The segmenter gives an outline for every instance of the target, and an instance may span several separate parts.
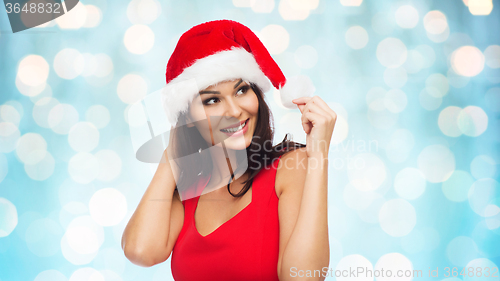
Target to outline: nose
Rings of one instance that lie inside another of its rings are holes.
[[[225,114],[226,116],[238,118],[241,115],[242,111],[240,106],[238,102],[231,98],[228,98],[226,103],[226,107]]]

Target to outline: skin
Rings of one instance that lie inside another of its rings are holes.
[[[280,225],[280,238],[278,266],[278,272],[279,280],[325,280],[324,276],[307,277],[307,272],[311,273],[317,270],[322,273],[324,268],[328,269],[330,254],[329,250],[327,206],[328,174],[328,155],[330,143],[337,117],[336,113],[318,96],[295,99],[291,101],[297,105],[302,114],[301,118],[302,126],[306,134],[306,147],[286,154],[282,157],[278,166],[276,177],[276,182],[278,190],[279,204],[278,208]],[[304,165],[297,164],[303,161]]]
[[[188,121],[208,119],[208,122],[198,122],[194,123],[198,130],[209,146],[213,146],[215,142],[221,148],[221,140],[225,140],[226,149],[237,150],[242,150],[249,146],[256,126],[258,110],[258,99],[248,83],[240,79],[230,81],[222,82],[215,86],[208,87],[195,97],[190,107]],[[250,118],[248,125],[248,130],[243,137],[229,137],[219,130],[239,122],[247,119]],[[192,124],[187,126],[193,126]]]
[[[227,158],[229,158],[232,164],[236,162],[236,150],[243,150],[251,144],[252,139],[258,119],[258,98],[251,88],[249,83],[241,79],[219,82],[217,85],[208,87],[203,90],[195,97],[190,106],[187,118],[188,123],[188,127],[196,127],[210,148],[211,157],[215,168],[209,184],[206,190],[216,190],[221,187],[226,187],[231,175],[228,170]],[[229,136],[222,132],[220,130],[239,123],[247,119],[247,131],[241,136]],[[248,173],[242,176],[241,172],[235,175],[236,182],[242,182],[248,177]],[[239,184],[231,184],[231,186],[239,187]],[[199,120],[205,120],[201,122],[193,122]],[[218,191],[222,193],[226,189]]]
[[[280,280],[325,280],[323,276],[306,277],[306,271],[321,270],[329,265],[329,250],[327,209],[328,155],[330,143],[337,116],[335,112],[318,96],[301,98],[294,100],[301,113],[302,126],[306,134],[306,147],[289,152],[282,156],[277,169],[275,187],[279,202],[278,208],[280,228],[279,254],[277,272]],[[255,93],[249,87],[246,93],[240,90],[241,86],[247,84],[238,80],[222,82],[215,86],[208,87],[205,91],[218,91],[219,93],[201,94],[195,98],[190,109],[190,120],[202,120],[214,115],[220,118],[211,118],[209,122],[193,123],[210,146],[228,137],[218,130],[239,121],[250,118],[247,131],[243,137],[226,140],[225,144],[228,152],[243,149],[250,145],[257,120],[258,100]],[[251,202],[251,189],[242,197],[236,199],[229,194],[224,187],[211,192],[201,195],[195,215],[196,229],[204,236],[208,235],[243,209]],[[243,187],[242,182],[248,177],[244,175],[231,183],[231,192],[236,193]],[[215,157],[214,164],[222,167],[227,164],[223,153],[215,153],[222,156]],[[299,272],[299,277],[291,274],[293,268],[294,273]],[[220,181],[219,186],[226,186]],[[300,276],[301,270],[304,277]]]

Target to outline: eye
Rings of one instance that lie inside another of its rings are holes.
[[[241,87],[237,90],[237,93],[241,93],[240,92],[242,93],[238,95],[242,95],[246,93],[250,88],[250,86],[249,85],[245,85]],[[212,97],[210,98],[209,98],[204,101],[203,102],[204,105],[212,105],[216,103],[214,102],[212,103],[211,101],[217,101],[220,99],[216,97]]]
[[[210,98],[209,98],[202,103],[205,105],[211,105],[215,103],[210,103],[210,101],[214,100],[218,100],[218,98],[214,97]]]
[[[241,92],[240,91],[244,94],[245,93],[249,90],[250,86],[249,85],[245,85],[238,89],[237,93]]]

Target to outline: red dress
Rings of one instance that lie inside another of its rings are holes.
[[[276,169],[281,156],[270,165],[260,171],[254,179],[251,190],[252,194],[252,199],[250,204],[233,217],[211,233],[203,237],[196,229],[194,219],[195,209],[199,200],[199,196],[183,201],[185,211],[183,227],[174,246],[171,258],[171,267],[173,276],[176,281],[215,280],[220,281],[229,280],[233,281],[256,280],[278,281],[277,268],[279,248],[278,198],[275,191],[275,183]],[[205,187],[208,183],[209,177],[201,181],[200,186]]]

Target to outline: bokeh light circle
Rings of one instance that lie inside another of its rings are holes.
[[[19,125],[21,118],[21,114],[19,113],[15,107],[8,104],[2,104],[4,105],[0,105],[0,121],[10,122],[16,126],[20,126]]]
[[[474,182],[468,193],[468,197],[469,205],[474,212],[482,217],[486,217],[491,216],[491,212],[489,212],[492,208],[494,204],[495,198],[500,197],[500,184],[496,180],[489,178],[481,179]],[[500,206],[496,206],[497,208]]]
[[[376,54],[377,58],[382,65],[389,68],[395,68],[401,66],[406,61],[407,57],[407,49],[404,43],[399,39],[390,37],[383,40],[379,43],[377,47]]]
[[[60,248],[60,240],[63,234],[63,230],[59,224],[53,220],[48,218],[43,218],[33,221],[29,226],[26,231],[25,240],[29,250],[34,254],[39,257],[48,257],[53,256],[59,252]]]
[[[446,255],[448,259],[453,265],[460,266],[464,266],[471,260],[477,257],[478,253],[478,248],[474,240],[469,237],[465,236],[458,236],[449,242],[446,249]]]
[[[45,139],[40,134],[34,133],[27,133],[20,137],[17,143],[16,153],[19,159],[22,163],[29,164],[33,165],[39,162],[44,158],[47,151],[47,143]]]
[[[154,44],[155,40],[155,35],[153,31],[147,25],[137,24],[128,28],[125,33],[123,40],[124,44],[126,48],[130,53],[137,54],[144,54],[151,50]]]
[[[86,22],[87,18],[87,10],[85,6],[82,2],[78,1],[75,6],[64,15],[59,17],[55,18],[57,25],[62,29],[78,29],[84,26]]]
[[[104,241],[104,232],[101,226],[100,226],[93,221],[90,216],[80,216],[71,221],[66,230],[66,231],[61,240],[61,249],[64,257],[70,262],[77,265],[87,264],[93,260],[97,254],[99,249]]]
[[[416,224],[416,212],[414,207],[407,201],[403,199],[393,199],[384,203],[381,208],[379,212],[379,222],[382,229],[389,235],[395,237],[401,237],[406,235],[410,233]]]
[[[428,92],[431,94],[438,94],[438,96],[434,96],[437,98],[445,96],[448,93],[449,89],[449,85],[447,77],[440,73],[436,73],[429,75],[429,76],[426,80],[425,85],[426,83],[426,88],[433,88],[437,90],[437,91]]]
[[[11,233],[18,224],[18,216],[16,206],[10,201],[5,198],[0,197],[0,238],[5,237],[11,234]]]
[[[68,278],[58,270],[50,269],[51,270],[46,270],[41,272],[35,277],[34,281],[68,281]]]
[[[414,279],[414,275],[413,266],[412,262],[404,255],[400,253],[395,252],[391,253],[385,254],[379,258],[375,265],[375,270],[382,272],[382,270],[387,273],[392,271],[392,276],[388,276],[388,274],[384,274],[383,276],[376,277],[376,281],[389,281],[397,279],[399,281],[408,281]],[[400,273],[402,276],[395,275]]]
[[[396,10],[395,15],[396,23],[402,28],[409,29],[413,28],[417,25],[419,20],[419,16],[418,12],[416,8],[410,5],[402,5]]]
[[[461,135],[463,131],[459,127],[457,122],[458,120],[458,116],[461,114],[462,108],[455,106],[448,106],[441,111],[438,117],[438,126],[442,133],[447,136],[452,137],[457,137]]]
[[[422,69],[424,68],[426,59],[419,51],[415,50],[409,50],[408,52],[407,59],[403,65],[403,66],[407,73],[408,73],[412,74],[417,73]]]
[[[161,13],[161,5],[158,1],[154,0],[133,0],[128,3],[126,14],[127,12],[127,17],[131,23],[136,24],[150,24],[158,18]]]
[[[367,93],[366,98],[366,102],[370,109],[374,110],[375,111],[381,111],[385,109],[385,98],[387,91],[384,89],[380,87],[372,87]]]
[[[4,154],[0,153],[0,183],[5,179],[7,175],[9,170],[8,165],[8,161]]]
[[[35,163],[25,163],[24,168],[26,173],[30,178],[34,180],[41,181],[48,179],[54,172],[55,166],[55,160],[51,153],[47,151],[37,150],[30,154],[31,158],[39,158],[37,157],[32,157],[34,155],[43,155],[43,158],[39,161]]]
[[[498,45],[490,45],[485,49],[484,53],[486,65],[487,65],[491,68],[500,68],[500,46]]]
[[[405,92],[399,89],[392,89],[388,91],[387,90],[384,101],[385,108],[389,111],[393,113],[397,113],[401,112],[406,108],[407,104],[407,98]]]
[[[118,154],[114,150],[105,149],[97,152],[94,156],[99,160],[100,172],[98,178],[99,180],[109,182],[117,178],[120,174],[122,170],[122,160]]]
[[[49,65],[45,59],[41,56],[37,55],[28,55],[21,60],[18,67],[17,76],[23,84],[32,87],[40,86],[46,83],[49,73]]]
[[[146,96],[148,88],[146,81],[140,75],[134,74],[128,74],[123,77],[119,80],[117,87],[117,93],[119,98],[125,103],[129,104],[133,104],[142,99]]]
[[[58,100],[52,97],[44,97],[35,102],[35,103],[33,107],[32,116],[36,124],[41,127],[46,128],[50,128],[49,122],[48,121],[48,117],[50,113],[50,112],[56,105],[60,104]]]
[[[441,34],[445,32],[448,27],[448,23],[445,15],[441,12],[437,10],[434,10],[429,12],[424,16],[423,20],[424,26],[427,32],[434,35]]]
[[[335,269],[335,272],[343,272],[347,271],[348,272],[353,268],[361,267],[365,269],[373,271],[373,266],[369,260],[365,257],[361,255],[357,254],[348,255],[343,257],[338,263]],[[361,281],[370,281],[374,278],[361,274],[354,279]],[[336,279],[340,281],[345,281],[352,280],[353,277],[345,276],[336,276]]]
[[[434,183],[442,182],[448,179],[451,175],[455,169],[455,158],[453,154],[446,146],[440,144],[436,144],[425,147],[418,156],[417,161],[419,170],[423,173],[428,181]]]
[[[113,188],[105,188],[99,190],[94,194],[90,200],[89,204],[89,208],[90,214],[93,220],[102,226],[110,226],[117,225],[125,216],[127,212],[127,202],[125,196],[119,191]]]
[[[442,189],[443,193],[448,200],[455,202],[462,202],[468,200],[468,193],[474,181],[472,177],[468,172],[460,170],[455,170],[452,174],[447,180],[442,183]]]
[[[488,126],[488,117],[482,108],[475,106],[468,106],[462,109],[457,117],[457,125],[461,132],[467,136],[476,137],[484,133]]]
[[[424,176],[420,170],[411,167],[407,167],[398,172],[394,180],[394,187],[397,194],[403,198],[408,200],[412,200],[417,198],[421,196],[424,192],[426,188],[426,180]]]
[[[465,266],[465,268],[490,268],[490,272],[496,271],[493,268],[498,268],[500,265],[497,264],[491,260],[486,258],[478,258],[468,262]],[[500,275],[498,275],[490,274],[490,277],[486,277],[484,276],[480,279],[486,279],[489,281],[500,281]],[[478,276],[474,274],[473,274],[470,277],[468,274],[464,276],[463,280],[466,281],[475,281],[481,278],[476,277]],[[491,271],[491,269],[493,269],[493,271]]]
[[[297,9],[298,7],[297,6],[301,6],[300,2],[305,2],[305,1],[284,0],[280,1],[279,0],[279,5],[278,7],[279,13],[283,19],[288,21],[297,20],[304,20],[308,17],[310,13],[309,9]],[[299,2],[299,4],[297,5],[294,3]],[[263,2],[269,2],[267,1],[260,1]],[[254,6],[253,4],[252,7]]]
[[[68,134],[68,140],[69,144],[74,151],[79,152],[89,152],[96,148],[99,143],[100,134],[97,128],[92,123],[88,122],[79,122],[73,126],[70,130]]]
[[[12,151],[16,149],[17,143],[20,137],[20,132],[17,126],[9,122],[0,122],[0,153],[7,153]]]
[[[270,24],[263,28],[258,35],[260,39],[267,49],[270,54],[274,55],[283,53],[288,47],[290,39],[290,36],[287,30],[283,26],[274,24]]]
[[[85,114],[85,117],[86,121],[91,122],[96,128],[100,129],[104,128],[109,124],[110,120],[110,113],[107,107],[103,106],[104,105],[95,104],[88,108]]]
[[[114,68],[112,59],[106,54],[104,53],[99,53],[94,56],[96,67],[94,71],[93,72],[93,76],[101,78],[106,77],[111,74],[112,74]]]
[[[65,48],[57,53],[54,59],[53,63],[56,74],[60,77],[64,79],[70,80],[75,78],[81,74],[82,74],[85,68],[85,60],[82,54],[78,50],[71,48]]]
[[[69,133],[70,129],[79,121],[79,116],[78,112],[74,106],[70,104],[57,104],[51,108],[49,113],[47,117],[47,122],[52,131],[58,134],[64,135]]]
[[[92,5],[87,5],[85,6],[86,10],[86,20],[83,26],[83,27],[88,28],[92,28],[97,27],[100,23],[102,19],[102,13],[100,9],[96,6]]]
[[[118,281],[118,280],[109,279],[105,279],[105,277],[97,270],[93,268],[89,267],[83,267],[85,268],[80,268],[74,271],[72,275],[70,276],[69,281],[105,281],[109,280]]]
[[[77,183],[86,184],[91,182],[97,178],[100,172],[100,168],[98,159],[93,155],[89,153],[85,152],[80,152],[75,155],[69,160],[68,167],[68,172],[71,178]]]
[[[355,50],[364,48],[367,45],[369,38],[367,31],[362,27],[360,26],[352,26],[346,31],[345,35],[345,39],[348,46]]]
[[[348,171],[347,171],[350,182],[354,187],[361,191],[372,191],[378,189],[382,184],[385,180],[387,175],[386,167],[383,161],[376,155],[372,153],[361,153],[356,155],[349,161],[348,166]]]
[[[462,46],[453,52],[451,56],[451,65],[453,69],[457,74],[468,77],[472,77],[477,75],[483,71],[485,62],[485,58],[483,54],[477,47],[471,46]]]

